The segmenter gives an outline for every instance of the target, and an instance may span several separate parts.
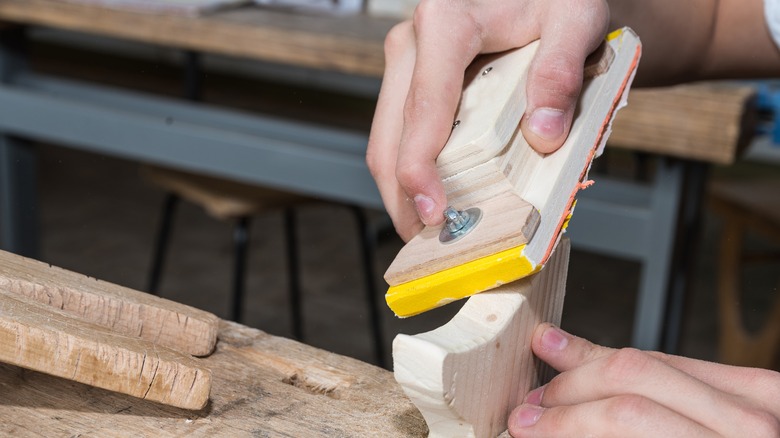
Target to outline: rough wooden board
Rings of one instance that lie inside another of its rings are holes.
[[[202,409],[207,403],[211,385],[211,376],[209,371],[198,364],[196,359],[146,341],[114,334],[98,326],[72,318],[65,312],[0,288],[0,361],[117,392],[186,409]]]
[[[0,365],[0,427],[0,435],[20,437],[33,436],[57,436],[252,437],[259,436],[282,437],[423,437],[428,433],[423,419],[393,379],[392,373],[356,360],[331,353],[229,322],[222,322],[216,351],[211,356],[198,360],[212,371],[213,386],[209,406],[198,412],[186,411],[124,396],[84,385],[7,365]],[[295,387],[294,382],[307,382]]]
[[[0,290],[11,292],[60,309],[76,318],[107,328],[116,333],[149,341],[162,346],[188,354],[199,356],[208,355],[215,346],[219,319],[213,314],[178,303],[116,285],[0,250]]]
[[[433,331],[413,336],[399,335],[393,345],[395,376],[407,394],[422,412],[430,428],[430,437],[495,437],[506,429],[507,416],[522,400],[527,392],[541,383],[544,370],[530,349],[530,341],[535,327],[544,320],[560,324],[568,265],[569,243],[565,238],[558,246],[547,267],[538,274],[485,293],[473,296],[449,323]]]
[[[722,164],[733,164],[751,129],[749,122],[755,114],[755,107],[750,104],[757,91],[749,86],[724,83],[701,83],[697,84],[651,89],[640,89],[632,92],[630,105],[618,114],[613,127],[613,131],[608,143],[609,146]]]
[[[103,7],[64,3],[52,0],[2,0],[0,4],[0,20],[59,28],[184,49],[228,55],[362,75],[381,77],[384,69],[383,45],[384,37],[397,20],[358,15],[341,17],[293,14],[252,7],[246,7],[217,12],[203,17],[183,17],[118,11]]]

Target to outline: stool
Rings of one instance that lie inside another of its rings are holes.
[[[289,299],[293,336],[296,340],[303,340],[303,328],[297,245],[297,238],[295,230],[295,206],[306,203],[322,202],[311,198],[284,192],[172,169],[146,165],[141,168],[142,178],[167,192],[155,245],[153,259],[147,286],[148,293],[157,294],[176,206],[181,198],[201,207],[210,215],[218,219],[235,223],[233,235],[234,251],[234,264],[232,276],[232,291],[231,318],[237,322],[241,321],[245,287],[245,279],[250,219],[259,213],[282,209],[284,214],[284,229],[288,266]],[[382,331],[377,299],[377,293],[373,280],[373,261],[376,237],[369,226],[365,211],[357,206],[350,206],[358,226],[366,293],[376,361],[381,366],[385,366]]]
[[[751,261],[780,260],[780,254],[748,254],[743,250],[744,235],[749,229],[780,243],[780,180],[756,180],[714,183],[710,191],[710,205],[725,221],[720,239],[719,258],[718,289],[719,320],[720,324],[719,353],[721,362],[737,365],[770,368],[776,365],[780,351],[780,298],[776,297],[760,330],[752,334],[746,328],[740,312],[740,277],[743,264]]]

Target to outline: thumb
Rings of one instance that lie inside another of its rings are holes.
[[[529,68],[529,74],[526,86],[527,104],[526,112],[520,124],[524,137],[533,148],[541,153],[550,153],[560,148],[568,136],[582,87],[585,60],[590,53],[595,50],[604,38],[606,31],[606,20],[601,26],[572,17],[568,22],[564,33],[559,26],[545,27],[551,31],[542,32],[539,48]],[[581,37],[571,37],[576,34]]]

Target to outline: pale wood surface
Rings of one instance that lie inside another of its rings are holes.
[[[216,351],[211,356],[197,360],[212,371],[213,384],[210,402],[202,411],[192,412],[132,398],[8,365],[0,365],[0,431],[1,436],[133,436],[171,437],[176,436],[211,437],[285,436],[292,437],[422,437],[428,432],[423,419],[395,382],[390,372],[364,363],[229,322],[221,322]]]
[[[188,354],[200,356],[209,354],[215,347],[219,319],[213,314],[178,303],[124,287],[116,285],[37,261],[6,252],[0,251],[0,290],[20,295],[61,310],[76,318],[108,329],[120,335],[139,338],[146,341]]]
[[[101,327],[72,317],[65,312],[20,295],[0,289],[0,361],[117,392],[186,409],[202,409],[207,403],[211,385],[211,373],[191,357],[144,340],[115,334]]]
[[[53,27],[185,49],[229,55],[328,70],[372,76],[381,76],[384,68],[383,41],[387,32],[398,20],[361,15],[339,17],[335,16],[294,14],[249,6],[226,10],[200,17],[187,17],[112,10],[104,7],[66,3],[49,0],[1,0],[0,5],[0,21],[4,21]]]
[[[429,426],[431,437],[495,437],[506,429],[507,416],[522,400],[527,392],[540,384],[544,378],[545,370],[531,352],[530,343],[534,328],[543,320],[559,324],[563,305],[570,244],[565,238],[558,246],[554,255],[544,270],[533,276],[472,297],[449,323],[433,331],[413,336],[399,335],[393,345],[395,376],[405,391],[421,411]]]
[[[750,119],[755,115],[755,109],[750,103],[755,94],[755,88],[724,83],[700,83],[666,88],[633,90],[630,96],[628,107],[617,116],[609,142],[611,146],[721,164],[732,164],[750,134]]]

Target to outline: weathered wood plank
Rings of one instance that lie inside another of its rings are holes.
[[[295,14],[252,7],[237,8],[197,17],[141,13],[113,10],[105,7],[76,4],[47,0],[5,0],[0,3],[0,20],[52,27],[186,49],[255,59],[370,76],[381,76],[384,69],[383,37],[398,20],[365,16],[332,16]]]
[[[100,327],[72,317],[65,312],[0,288],[0,361],[117,392],[186,409],[201,409],[207,404],[211,383],[210,372],[199,365],[196,359],[147,341],[115,334]]]
[[[77,318],[100,326],[122,335],[139,338],[183,353],[199,356],[208,355],[215,347],[219,319],[211,313],[135,290],[113,284],[7,252],[0,251],[0,290],[17,294],[61,310]]]
[[[211,370],[213,382],[210,403],[201,411],[193,412],[129,397],[7,365],[0,365],[0,429],[0,436],[146,436],[165,437],[182,436],[205,437],[225,436],[234,437],[254,436],[293,437],[423,437],[428,431],[418,411],[404,395],[390,372],[364,363],[229,322],[222,322],[216,352],[198,361]]]

